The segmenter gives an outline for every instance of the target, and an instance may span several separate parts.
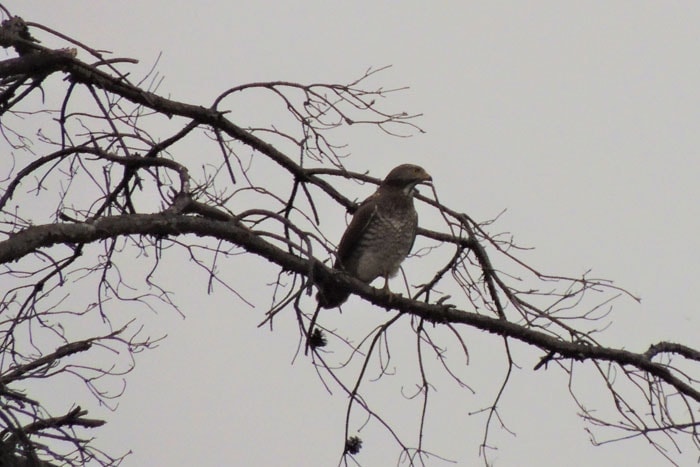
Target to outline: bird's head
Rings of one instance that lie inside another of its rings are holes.
[[[423,168],[417,165],[409,164],[403,164],[392,169],[382,182],[381,187],[390,187],[400,188],[405,194],[412,194],[416,185],[423,183],[432,182],[432,177]]]

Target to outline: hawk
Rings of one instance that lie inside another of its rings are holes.
[[[391,170],[374,194],[361,203],[341,239],[338,247],[334,269],[343,271],[368,284],[380,276],[385,278],[384,289],[388,291],[388,279],[396,274],[402,262],[410,252],[416,236],[418,217],[413,202],[416,184],[433,181],[431,177],[420,165],[402,164]],[[341,305],[349,296],[349,292],[331,284],[321,284],[317,298],[321,308],[332,308]]]

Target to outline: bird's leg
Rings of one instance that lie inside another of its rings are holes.
[[[383,289],[382,289],[385,294],[391,294],[391,292],[389,288],[389,275],[387,274],[388,275],[384,275],[385,282],[384,283]]]
[[[389,287],[389,274],[385,274],[387,275],[384,275],[385,282],[383,287],[382,290],[383,293],[388,296],[388,302],[391,303],[395,294],[391,292],[390,288]]]

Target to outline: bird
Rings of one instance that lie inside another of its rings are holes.
[[[346,273],[368,284],[380,277],[385,278],[384,289],[389,294],[388,280],[397,273],[401,264],[411,251],[416,235],[418,223],[418,217],[413,201],[417,185],[432,182],[432,178],[421,166],[410,164],[402,164],[391,170],[374,193],[361,203],[344,233],[337,247],[336,258],[333,268]],[[348,299],[350,292],[327,281],[319,284],[319,291],[316,297],[321,308],[331,308],[338,307]]]

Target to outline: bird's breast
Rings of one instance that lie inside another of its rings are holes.
[[[401,263],[409,253],[415,238],[417,225],[417,216],[414,210],[409,210],[398,215],[393,215],[377,212],[364,234],[358,245],[358,251],[356,275],[361,281],[370,282],[381,276],[392,276],[397,272]]]

